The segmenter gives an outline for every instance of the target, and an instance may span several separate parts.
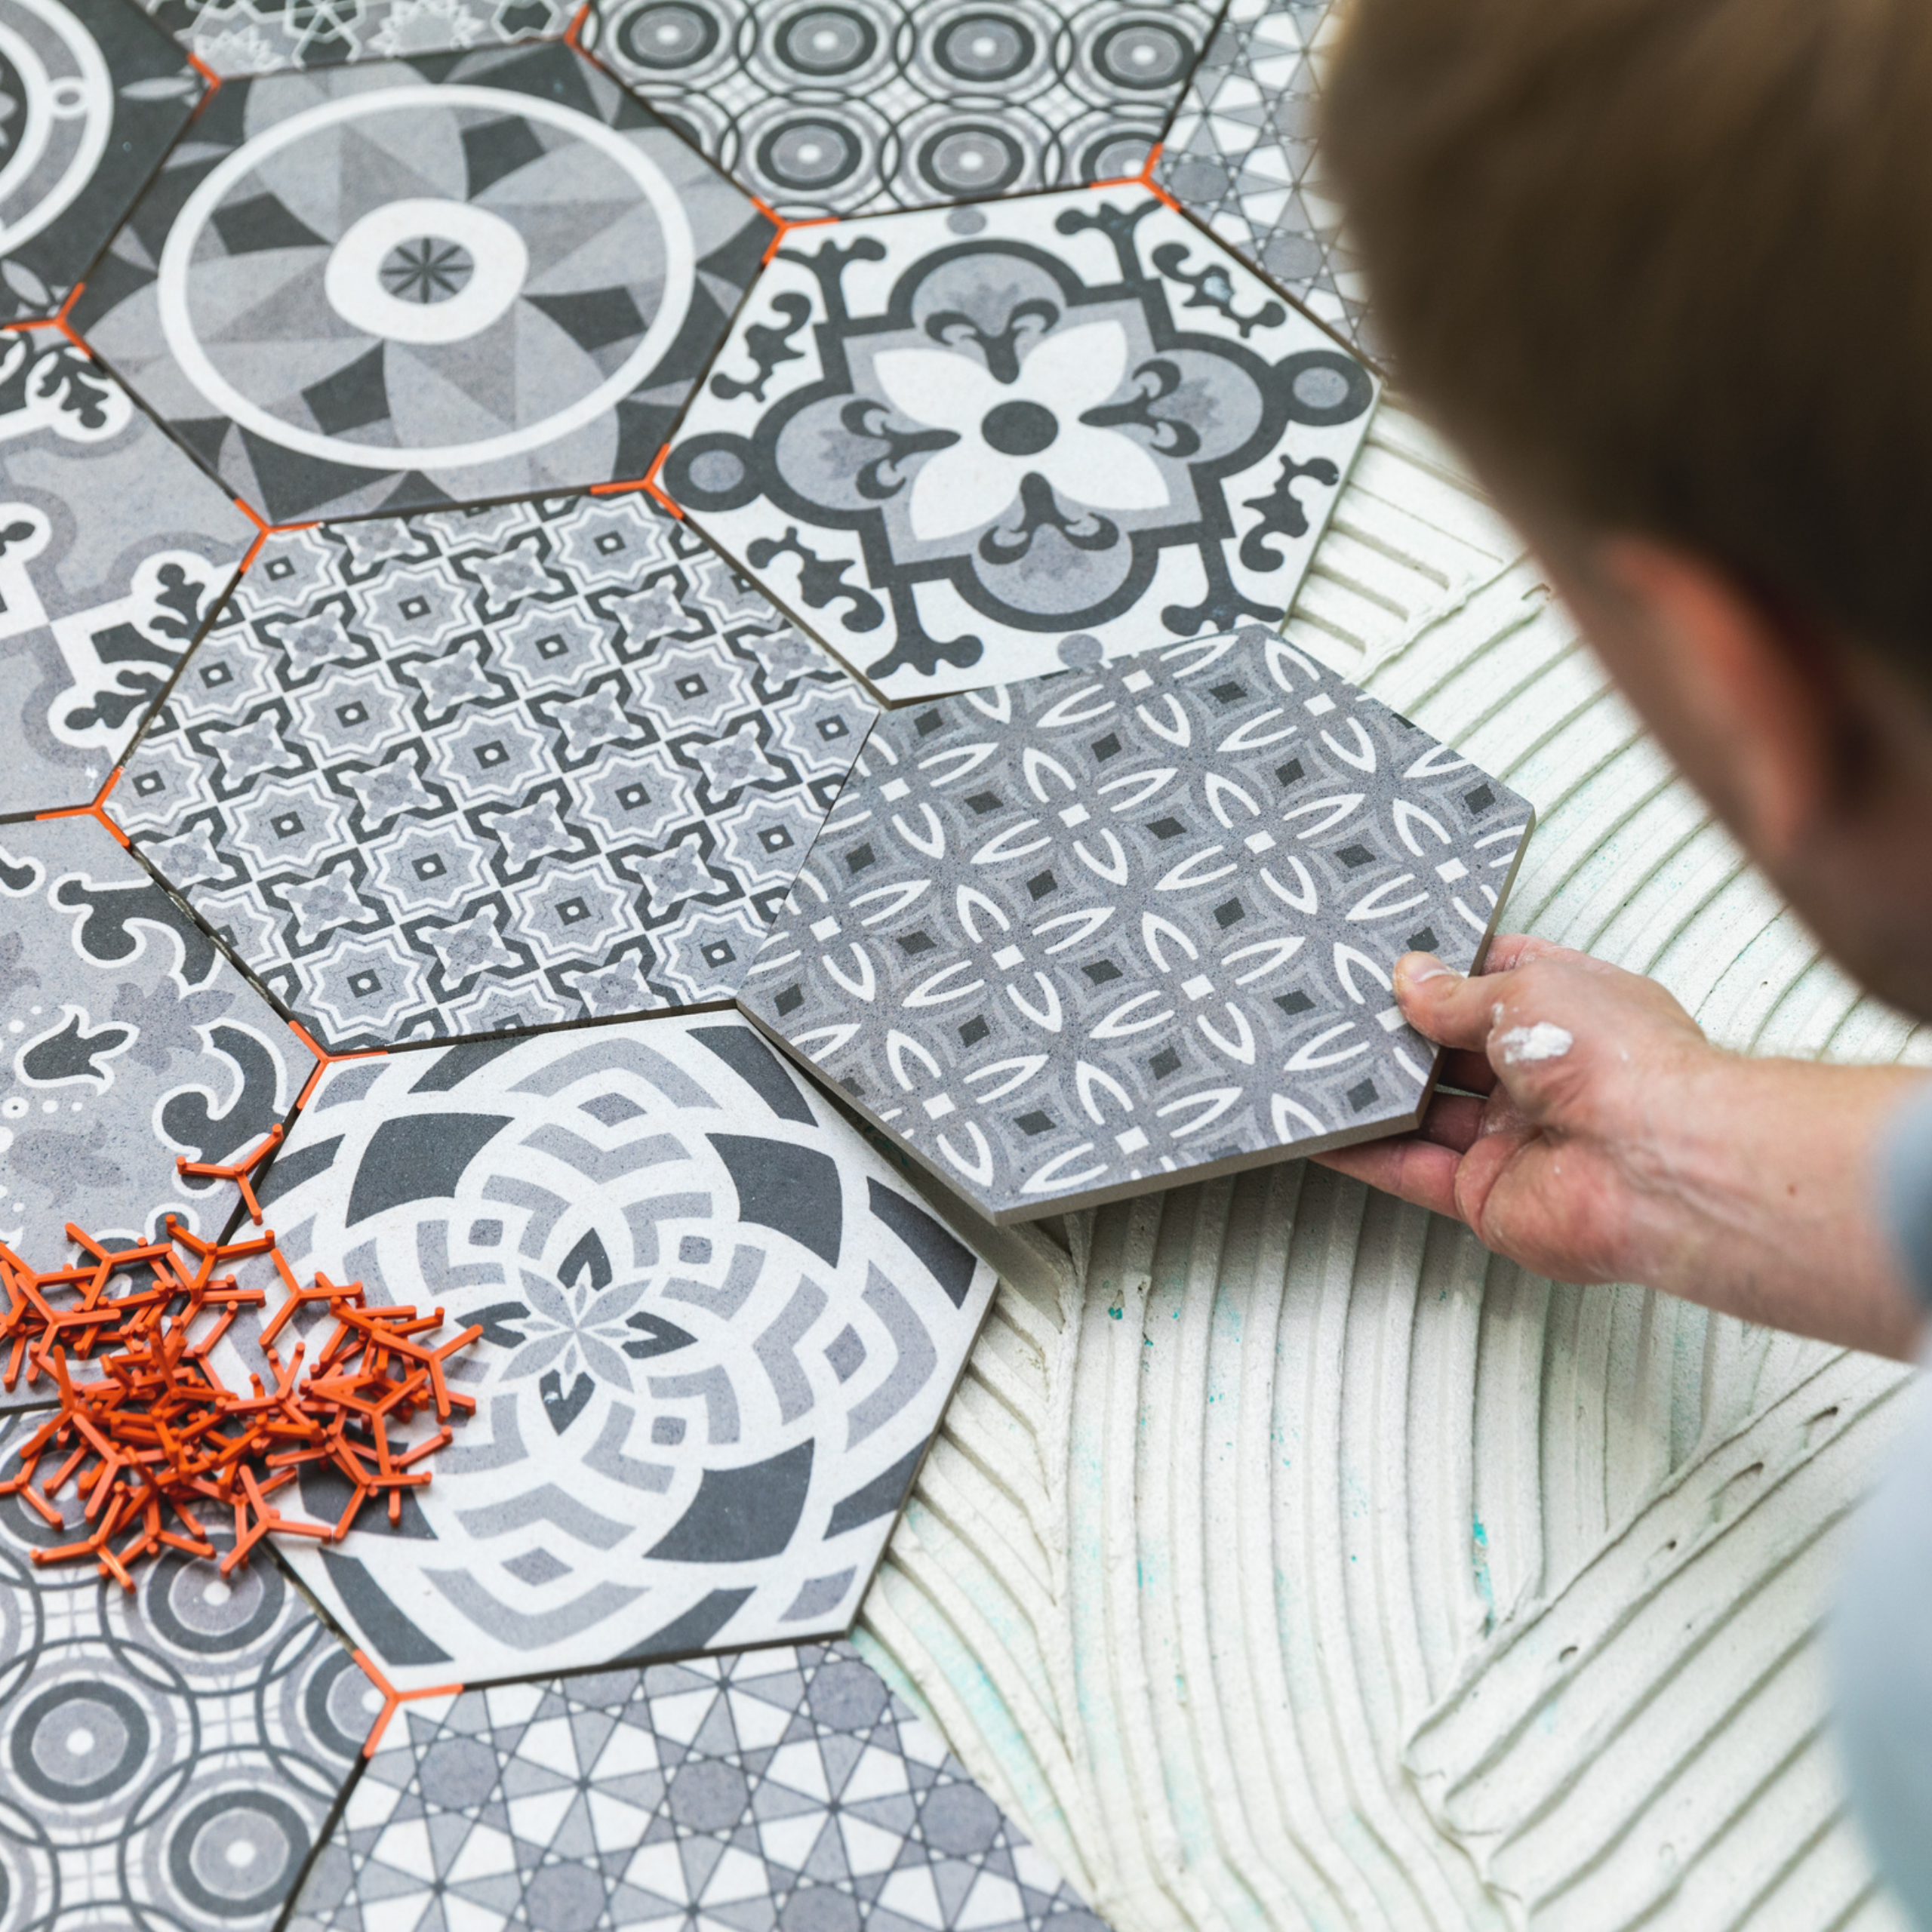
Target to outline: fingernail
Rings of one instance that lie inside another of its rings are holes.
[[[1441,977],[1458,977],[1456,974],[1434,955],[1423,952],[1411,952],[1403,955],[1396,963],[1393,976],[1398,992],[1407,987],[1415,987]]]

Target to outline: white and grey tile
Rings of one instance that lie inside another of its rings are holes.
[[[96,798],[186,651],[202,631],[255,538],[257,529],[221,490],[134,405],[122,387],[54,328],[0,330],[0,719],[8,731],[8,757],[0,766],[0,817],[81,805]]]
[[[1378,355],[1366,283],[1341,228],[1340,208],[1323,185],[1315,128],[1325,55],[1342,20],[1334,0],[1231,0],[1170,128],[1155,174],[1158,183],[1239,256],[1256,266],[1365,355]]]
[[[168,1211],[203,1236],[219,1233],[235,1208],[232,1186],[177,1175],[176,1159],[220,1161],[257,1141],[292,1106],[315,1062],[291,1029],[97,818],[82,814],[0,826],[0,1240],[42,1269],[67,1265],[65,1226],[72,1220],[97,1238],[129,1242],[149,1238]],[[48,1398],[44,1380],[34,1397],[25,1383],[0,1404]]]
[[[274,1563],[261,1557],[223,1578],[217,1563],[170,1551],[138,1569],[131,1596],[87,1562],[35,1567],[33,1553],[83,1534],[82,1500],[69,1496],[60,1530],[11,1496],[0,1498],[0,1927],[5,1932],[82,1926],[166,1926],[183,1932],[266,1932],[275,1924],[355,1764],[369,1725],[368,1681]],[[0,1417],[0,1476],[15,1473],[14,1451],[42,1420],[29,1414]],[[211,1509],[211,1540],[223,1551],[232,1540]]]
[[[983,686],[1285,614],[1368,424],[1377,392],[1368,371],[1180,214],[1132,185],[844,222],[789,235],[760,281],[681,429],[661,476],[667,491],[718,543],[894,700]]]
[[[290,1932],[374,1932],[392,1925],[517,1924],[535,1932],[584,1932],[657,1920],[772,1932],[1103,1932],[1100,1922],[921,1721],[847,1645],[807,1645],[474,1691],[405,1707],[371,1761],[298,1897]]]
[[[774,7],[742,0],[601,0],[588,31],[598,55],[716,162],[789,218],[919,207],[1131,176],[1140,172],[1208,38],[1217,8],[1201,0],[792,0]]]
[[[730,998],[877,713],[862,687],[644,492],[628,492],[317,528],[272,536],[182,676],[117,786],[109,807],[146,857],[325,1045],[342,1051]]]
[[[0,0],[0,321],[53,315],[81,281],[186,125],[203,93],[203,82],[176,43],[124,0]]]
[[[1401,1020],[1390,971],[1403,952],[1426,949],[1467,971],[1491,934],[1533,817],[1527,801],[1280,638],[1257,627],[1117,664],[898,710],[881,719],[740,995],[741,1008],[995,1222],[1019,1220],[1412,1127],[1434,1074],[1434,1049]]]
[[[841,1632],[848,1626],[991,1298],[992,1270],[900,1180],[883,1157],[735,1014],[637,1021],[336,1063],[326,1069],[260,1190],[266,1214],[298,1273],[363,1281],[374,1300],[444,1306],[451,1324],[481,1324],[483,1335],[454,1365],[458,1386],[478,1403],[392,1528],[370,1507],[339,1544],[291,1544],[285,1559],[399,1688],[469,1683]],[[335,1522],[349,1498],[345,1482],[306,1471],[300,1495],[310,1518]],[[249,1343],[236,1332],[221,1358],[230,1386],[246,1386]]]
[[[312,69],[224,84],[91,275],[72,316],[93,348],[232,491],[272,523],[423,508],[644,477],[718,342],[775,227],[742,192],[583,55],[556,42],[435,58]]]
[[[416,57],[561,35],[569,27],[576,8],[565,0],[140,0],[145,9],[211,73],[224,78],[251,77],[286,69]]]

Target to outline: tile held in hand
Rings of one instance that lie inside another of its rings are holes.
[[[1533,817],[1526,801],[1278,636],[1258,629],[1171,647],[1125,663],[900,709],[881,720],[739,996],[742,1010],[995,1222],[1019,1220],[1412,1126],[1434,1075],[1434,1050],[1403,1021],[1392,993],[1392,967],[1404,951],[1426,949],[1467,970],[1491,934]]]

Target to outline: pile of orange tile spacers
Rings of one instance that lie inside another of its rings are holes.
[[[168,1216],[163,1240],[112,1251],[69,1223],[66,1233],[89,1259],[77,1266],[37,1272],[0,1244],[0,1278],[10,1304],[0,1322],[0,1386],[51,1377],[60,1408],[22,1444],[18,1472],[0,1484],[0,1495],[15,1494],[57,1530],[67,1525],[56,1500],[72,1484],[88,1533],[75,1540],[32,1552],[36,1564],[88,1559],[131,1591],[133,1564],[171,1549],[205,1559],[219,1554],[198,1512],[233,1512],[233,1546],[220,1557],[226,1576],[271,1531],[339,1541],[372,1497],[385,1496],[390,1524],[399,1524],[404,1491],[431,1481],[425,1460],[451,1440],[451,1413],[473,1413],[475,1399],[448,1388],[444,1364],[483,1332],[473,1325],[435,1348],[423,1339],[442,1326],[443,1309],[368,1306],[361,1283],[299,1284],[270,1231],[229,1244],[199,1238]],[[264,1290],[240,1287],[226,1265],[266,1255],[288,1292],[259,1337],[275,1386],[251,1374],[252,1395],[239,1395],[223,1384],[208,1358],[241,1309],[266,1306]],[[351,1485],[350,1501],[333,1525],[285,1517],[269,1500],[311,1464],[331,1464]],[[180,1173],[236,1183],[257,1228],[263,1219],[251,1177],[283,1137],[278,1126],[241,1160],[226,1164],[177,1161]],[[304,1373],[301,1343],[285,1364],[274,1343],[298,1309],[321,1302],[336,1325]],[[433,1407],[438,1429],[413,1444],[392,1441],[390,1433]],[[137,1272],[146,1281],[110,1298],[109,1283]],[[100,1371],[98,1380],[76,1380],[81,1364]]]

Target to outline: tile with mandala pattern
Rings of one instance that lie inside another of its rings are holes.
[[[1340,211],[1322,186],[1315,131],[1324,56],[1341,21],[1334,0],[1232,0],[1189,86],[1163,147],[1155,179],[1235,253],[1259,268],[1364,354],[1378,355],[1364,279],[1340,229]]]
[[[139,849],[317,1038],[336,1051],[728,999],[735,990],[877,712],[863,690],[703,544],[638,491],[321,527],[272,537],[131,758],[109,807]]]
[[[379,1300],[444,1306],[452,1324],[482,1331],[451,1371],[476,1405],[392,1525],[365,1509],[339,1543],[286,1547],[285,1561],[399,1687],[422,1688],[843,1633],[849,1626],[991,1300],[992,1271],[848,1121],[733,1014],[656,1018],[343,1061],[327,1069],[262,1185],[261,1201],[294,1267],[362,1282]],[[247,1318],[230,1331],[216,1360],[230,1387],[269,1371]],[[350,1495],[333,1472],[309,1467],[298,1492],[311,1520],[339,1520]],[[273,1287],[273,1271],[257,1260],[239,1278]],[[315,1346],[322,1314],[293,1325]],[[436,1427],[433,1414],[408,1426],[418,1441]]]
[[[278,74],[223,83],[89,276],[72,316],[91,346],[174,435],[270,524],[407,510],[643,478],[711,358],[776,228],[740,189],[574,48],[549,42]]]
[[[122,0],[0,0],[0,118],[5,166],[0,171],[0,321],[52,316],[85,275],[186,124],[203,94],[204,83],[176,43]]]
[[[1201,0],[598,0],[589,42],[617,73],[733,175],[791,219],[924,206],[1131,176],[1140,172],[1208,36],[1217,8]]]
[[[1102,1924],[946,1749],[848,1644],[783,1648],[465,1693],[405,1707],[387,1731],[299,1894],[288,1932],[379,1932],[390,1926],[527,1927],[530,1932],[577,1932],[657,1921],[761,1932],[1101,1932]]]
[[[65,1266],[71,1257],[63,1230],[72,1220],[100,1238],[127,1242],[149,1238],[169,1212],[203,1236],[219,1233],[234,1208],[232,1187],[178,1175],[175,1161],[223,1161],[258,1140],[291,1109],[315,1066],[311,1053],[211,940],[94,816],[78,814],[0,825],[0,1239],[39,1269]],[[51,1399],[51,1382],[24,1372],[13,1392],[0,1391],[0,1407]]]
[[[1190,221],[1133,185],[848,221],[788,235],[688,414],[660,475],[667,493],[760,583],[895,700],[1032,676],[1287,611],[1368,425],[1377,392],[1368,371]]]
[[[54,329],[0,331],[0,728],[8,734],[8,756],[0,765],[0,817],[72,807],[94,800],[187,649],[202,629],[256,537],[256,528],[214,483],[134,405],[124,389]]]
[[[169,1552],[139,1571],[132,1595],[100,1577],[91,1562],[36,1567],[34,1555],[83,1534],[81,1500],[69,1497],[60,1528],[11,1496],[0,1497],[0,1925],[10,1932],[48,1927],[167,1926],[176,1932],[266,1932],[275,1924],[356,1764],[369,1725],[369,1681],[275,1563],[258,1559],[224,1579],[216,1561]],[[14,1474],[14,1452],[42,1418],[17,1415],[0,1418],[0,1478]],[[207,1525],[220,1551],[232,1542],[217,1518]]]
[[[561,35],[568,29],[574,8],[561,0],[140,0],[140,4],[214,75],[238,78],[291,68],[335,65],[350,61],[398,59]]]
[[[1180,645],[1092,673],[1075,672],[892,712],[880,721],[744,986],[740,1008],[995,1222],[1018,1221],[1413,1128],[1433,1081],[1435,1049],[1405,1024],[1392,995],[1392,968],[1404,952],[1424,949],[1469,971],[1486,950],[1534,815],[1526,801],[1277,635],[1258,628]]]

